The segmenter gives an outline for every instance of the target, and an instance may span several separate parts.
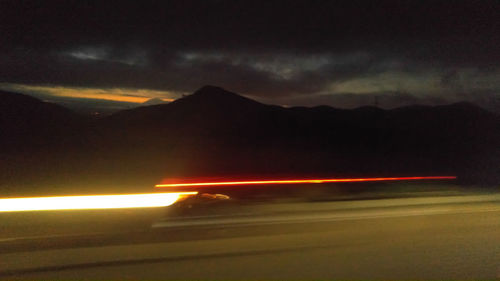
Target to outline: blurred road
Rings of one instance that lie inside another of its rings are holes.
[[[461,196],[314,203],[268,204],[223,208],[217,213],[179,218],[164,218],[153,223],[152,228],[140,231],[87,235],[4,238],[0,243],[0,277],[6,279],[235,279],[494,279],[500,279],[500,195],[482,195],[478,196]]]

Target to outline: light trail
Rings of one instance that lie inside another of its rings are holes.
[[[364,182],[387,181],[420,180],[443,180],[456,179],[456,176],[427,176],[423,177],[389,177],[367,178],[344,178],[316,179],[304,179],[282,180],[263,180],[241,181],[231,181],[209,182],[181,183],[174,183],[158,184],[154,187],[160,188],[175,187],[189,187],[212,186],[220,186],[243,185],[258,185],[281,184],[298,184],[311,183],[315,184],[324,183],[347,182]]]
[[[94,209],[138,208],[159,207],[163,207],[171,205],[182,197],[199,193],[197,192],[170,192],[168,193],[154,193],[132,194],[106,195],[70,196],[42,197],[12,198],[8,198],[0,199],[0,212],[38,211],[53,210],[71,210]]]

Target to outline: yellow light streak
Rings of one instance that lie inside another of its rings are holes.
[[[173,204],[182,197],[196,194],[199,192],[170,192],[168,193],[154,193],[132,194],[106,195],[70,196],[42,197],[14,198],[8,198],[0,199],[0,212],[38,211],[51,210],[70,210],[93,209],[139,208],[158,207],[165,207]]]

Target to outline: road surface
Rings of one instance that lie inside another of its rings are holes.
[[[476,196],[373,200],[361,201],[241,206],[239,210],[186,218],[167,218],[154,222],[150,229],[130,232],[32,237],[5,237],[0,243],[0,278],[7,279],[245,279],[460,279],[500,279],[500,198],[497,194]]]

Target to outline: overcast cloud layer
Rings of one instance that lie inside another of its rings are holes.
[[[500,3],[495,1],[157,1],[152,3],[120,1],[102,3],[82,1],[49,2],[45,1],[0,1],[0,88],[27,92],[45,89],[44,95],[71,96],[75,89],[87,93],[102,94],[104,99],[117,95],[130,95],[137,90],[137,97],[173,99],[207,84],[216,85],[254,98],[260,101],[285,105],[316,105],[325,104],[341,107],[353,107],[374,103],[375,98],[383,108],[416,103],[435,104],[467,100],[495,110],[500,108]]]

